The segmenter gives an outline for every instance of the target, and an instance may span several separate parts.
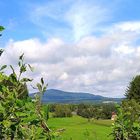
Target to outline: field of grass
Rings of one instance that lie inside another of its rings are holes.
[[[93,120],[90,122],[88,122],[88,120],[79,116],[72,116],[74,117],[66,118],[50,118],[48,122],[51,129],[63,129],[65,130],[57,140],[109,140],[113,139],[109,135],[111,132],[111,127],[112,121],[110,120]]]

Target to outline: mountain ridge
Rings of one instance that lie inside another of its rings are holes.
[[[83,103],[87,102],[92,103],[110,102],[119,102],[123,99],[121,98],[113,98],[105,97],[100,95],[90,94],[92,93],[76,92],[72,92],[66,91],[55,89],[47,89],[42,98],[42,102],[45,103]],[[32,97],[35,95],[33,94],[37,94],[37,93],[33,93],[29,95]]]

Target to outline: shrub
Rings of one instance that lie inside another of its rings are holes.
[[[128,86],[125,96],[126,94],[126,98],[118,108],[117,118],[114,124],[113,129],[112,136],[113,134],[114,140],[140,140],[140,76],[138,75],[130,82],[129,87]]]
[[[106,119],[111,119],[112,115],[112,112],[116,112],[116,108],[114,103],[111,103],[107,104],[103,104],[102,107],[101,115],[102,113],[101,118]]]
[[[78,115],[88,119],[89,122],[90,120],[90,119],[94,117],[95,113],[95,109],[92,105],[80,104],[79,103],[77,113]]]
[[[139,140],[140,138],[140,104],[138,103],[134,100],[129,100],[131,101],[122,101],[124,102],[120,105],[122,106],[118,106],[118,111],[116,121],[114,122],[113,129],[113,133],[112,133],[114,137],[115,140],[123,140],[121,139],[126,140]]]
[[[26,83],[32,81],[31,79],[27,78],[21,78],[21,75],[25,72],[26,72],[28,65],[31,70],[31,66],[24,63],[24,57],[22,54],[19,58],[19,64],[18,62],[19,68],[19,75],[16,74],[13,67],[11,65],[12,73],[9,75],[4,74],[3,70],[7,67],[5,65],[1,67],[0,78],[0,139],[2,140],[7,139],[13,140],[13,139],[17,140],[22,139],[34,139],[32,140],[39,139],[51,139],[50,132],[50,130],[47,125],[46,120],[46,114],[43,110],[41,103],[41,99],[42,95],[46,89],[46,85],[44,83],[43,78],[41,78],[41,83],[38,83],[37,86],[39,92],[36,96],[34,101],[31,100],[28,96],[27,88]]]
[[[62,105],[58,104],[55,106],[54,117],[72,117],[72,113],[69,106],[67,105]]]

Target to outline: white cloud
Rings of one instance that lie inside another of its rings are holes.
[[[39,5],[40,4],[35,4],[31,6],[31,11],[28,11],[30,16],[29,16],[31,21],[36,25],[41,28],[42,33],[48,37],[52,36],[51,35],[66,38],[76,41],[78,41],[83,37],[90,35],[94,32],[98,31],[101,25],[99,24],[102,24],[110,18],[109,9],[105,8],[104,5],[98,4],[95,2],[90,0],[87,2],[79,0],[75,1],[76,0],[67,0],[69,1],[64,1],[58,2],[60,1],[47,2],[43,4]]]
[[[99,29],[99,24],[105,21],[109,18],[109,14],[108,10],[101,6],[95,4],[91,2],[90,2],[76,1],[67,12],[65,17],[71,26],[72,27],[74,36],[76,41],[77,41],[83,37],[84,37],[91,34]]]
[[[77,42],[72,44],[67,43],[62,40],[57,38],[53,38],[47,41],[42,43],[39,39],[31,39],[20,41],[10,41],[5,47],[5,52],[1,58],[1,63],[12,64],[16,64],[19,55],[24,52],[25,54],[25,60],[36,68],[34,73],[27,73],[27,75],[34,78],[34,82],[38,82],[40,77],[44,77],[46,82],[48,82],[50,88],[56,88],[69,91],[78,91],[89,92],[106,96],[122,97],[127,86],[132,77],[140,73],[140,62],[139,64],[140,56],[140,45],[136,45],[134,41],[139,40],[139,36],[138,32],[128,32],[120,30],[115,25],[108,31],[99,37],[95,36],[88,36],[83,38]]]
[[[68,79],[68,75],[65,71],[59,78],[61,80],[67,80]]]
[[[123,22],[119,24],[116,25],[116,28],[118,28],[122,30],[123,31],[129,31],[133,32],[134,31],[140,33],[140,22],[138,21],[135,21],[131,22]]]
[[[124,44],[120,45],[119,47],[115,48],[115,51],[118,53],[127,54],[125,55],[129,54],[133,54],[135,52],[135,48],[134,48],[130,46],[128,46]]]

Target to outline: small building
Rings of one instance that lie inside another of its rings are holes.
[[[111,120],[115,120],[117,116],[115,112],[112,112],[112,115]]]

